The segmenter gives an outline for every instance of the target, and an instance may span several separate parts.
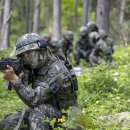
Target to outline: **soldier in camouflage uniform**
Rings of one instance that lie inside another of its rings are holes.
[[[99,31],[98,27],[95,22],[91,21],[87,23],[88,33],[94,32],[98,32]]]
[[[48,34],[44,34],[43,37],[49,46],[51,43],[51,36]]]
[[[100,62],[101,57],[106,57],[106,56],[108,53],[108,48],[105,43],[105,42],[102,38],[101,36],[100,38],[99,29],[96,23],[91,21],[90,22],[89,21],[87,25],[88,29],[89,37],[89,42],[94,45],[94,49],[92,51],[89,57],[89,61],[92,66],[95,66],[101,63]]]
[[[100,64],[100,58],[103,57],[103,56],[108,54],[108,48],[104,40],[100,37],[99,33],[95,32],[91,32],[89,35],[89,39],[92,44],[94,44],[94,48],[89,56],[89,61],[92,66],[98,66],[96,65]]]
[[[61,45],[56,37],[52,37],[52,38],[47,34],[42,37],[46,40],[46,41],[48,45],[48,50],[54,54],[55,56],[64,61],[66,60],[66,58],[64,54],[62,49],[62,45]]]
[[[53,37],[51,38],[51,42],[48,47],[49,47],[49,50],[56,56],[60,59],[64,61],[66,60],[66,58],[64,54],[60,43],[59,43],[57,38]]]
[[[8,69],[1,71],[3,75],[3,77],[11,83],[14,89],[18,95],[19,97],[29,108],[30,109],[26,110],[23,118],[24,123],[25,123],[29,124],[29,128],[26,129],[29,130],[50,130],[49,123],[48,125],[47,119],[51,120],[53,117],[58,118],[56,119],[61,118],[62,114],[62,109],[66,110],[75,105],[77,105],[77,89],[78,89],[76,77],[72,79],[72,75],[71,70],[70,70],[65,66],[63,62],[56,58],[52,53],[48,51],[47,44],[43,38],[42,38],[37,34],[33,33],[29,33],[22,36],[18,39],[16,46],[16,56],[20,58],[23,62],[26,67],[26,69],[29,73],[24,72],[24,76],[21,77],[16,75],[12,67],[8,66],[7,65]],[[4,118],[4,120],[0,121],[0,130],[14,130],[19,119],[21,114],[21,112],[17,112],[17,113],[11,115]],[[26,83],[23,81],[26,80]],[[27,79],[29,79],[28,81],[27,83]]]
[[[88,31],[86,26],[82,26],[79,31],[80,31],[80,38],[76,43],[75,51],[74,54],[74,58],[76,62],[77,66],[78,65],[80,64],[80,60],[81,58],[86,60],[88,63],[89,59],[89,55],[91,52],[93,48],[93,46],[94,45],[90,44],[88,36]]]
[[[112,55],[114,52],[114,47],[113,49],[114,42],[112,38],[108,37],[108,36],[104,29],[100,29],[99,32],[100,36],[105,42],[108,48],[108,52],[105,58],[107,62],[111,62],[112,60]]]
[[[69,55],[73,50],[73,32],[71,31],[67,31],[63,36],[63,37],[64,38],[60,39],[59,44],[60,45],[64,55],[66,56],[64,57],[69,57]]]

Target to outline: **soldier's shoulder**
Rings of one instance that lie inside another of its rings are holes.
[[[61,72],[61,73],[65,71],[68,71],[64,63],[64,61],[60,60],[53,62],[50,67],[50,69],[58,73]]]
[[[114,44],[114,40],[112,38],[108,37],[106,40],[106,43],[112,45]]]

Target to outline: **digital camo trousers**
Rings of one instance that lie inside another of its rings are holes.
[[[50,105],[39,105],[39,106],[33,109],[26,110],[24,117],[23,122],[21,126],[18,130],[49,130],[51,129],[49,125],[49,123],[47,119],[51,119],[50,120],[54,117],[59,118],[62,116],[61,112],[52,106]],[[16,126],[18,122],[21,115],[21,111],[19,112],[17,112],[13,114],[7,116],[1,121],[0,122],[0,130],[14,130],[14,129]]]

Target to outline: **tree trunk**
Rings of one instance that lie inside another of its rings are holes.
[[[49,7],[45,5],[47,4],[44,2],[45,6],[44,7],[44,15],[45,19],[44,17],[45,21],[45,26],[48,27],[48,26],[49,22],[48,24],[49,18],[49,14],[48,16],[49,12]]]
[[[44,27],[49,29],[50,30],[47,30],[51,32],[52,30],[51,26],[50,28],[50,22],[52,25],[52,22],[51,22],[53,19],[53,12],[52,14],[53,10],[53,2],[50,2],[50,0],[43,0],[44,4],[42,12],[43,11],[42,15],[43,14],[42,16],[44,17],[44,22],[43,20],[44,25],[41,26],[46,26]]]
[[[9,45],[9,38],[10,26],[11,12],[11,0],[5,0],[4,3],[4,8],[3,17],[3,21],[2,36],[2,47],[5,49],[7,49]]]
[[[32,32],[33,19],[32,21],[33,17],[33,0],[26,0],[26,6],[27,4],[26,9],[26,33],[31,32]]]
[[[90,19],[91,11],[92,6],[91,8],[92,4],[92,0],[88,0],[88,6],[87,4],[88,8],[88,16],[87,20],[89,20],[87,22],[91,21]]]
[[[99,28],[104,29],[108,34],[109,30],[109,22],[110,8],[109,10],[110,6],[110,0],[97,0],[96,16],[96,22]]]
[[[35,7],[33,21],[33,32],[38,33],[39,31],[39,24],[40,10],[40,0],[35,0]]]
[[[53,36],[57,38],[58,39],[60,39],[61,31],[61,0],[53,0]]]
[[[89,15],[91,8],[91,0],[83,0],[83,16],[82,14],[83,18],[82,25],[85,26],[86,26],[88,21],[89,21]]]
[[[125,0],[120,0],[120,9],[119,22],[121,25],[123,23],[124,17],[125,4]]]
[[[3,14],[4,4],[4,0],[1,0],[0,3],[0,35],[1,37],[2,30],[2,28],[3,24],[2,26],[3,22]],[[0,38],[0,39],[1,39],[2,38]]]
[[[77,12],[78,8],[78,0],[75,0],[74,9],[74,14],[75,12],[74,17],[74,32],[78,31],[77,30],[77,26],[78,16],[78,10]]]

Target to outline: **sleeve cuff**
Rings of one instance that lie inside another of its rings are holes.
[[[13,83],[14,89],[19,90],[23,89],[24,87],[24,86],[21,80],[18,80],[14,85]]]

